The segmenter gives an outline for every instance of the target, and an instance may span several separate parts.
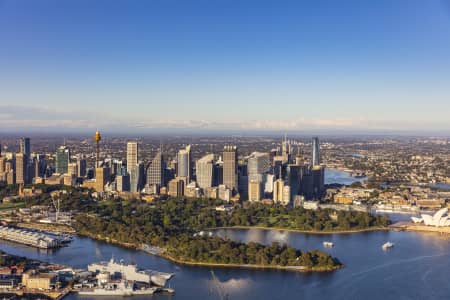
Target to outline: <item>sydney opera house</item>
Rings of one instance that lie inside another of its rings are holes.
[[[435,213],[433,216],[425,214],[422,214],[420,218],[416,217],[411,218],[414,223],[422,223],[422,221],[425,225],[430,226],[441,227],[450,226],[450,216],[448,213],[448,208],[442,208],[442,209]]]

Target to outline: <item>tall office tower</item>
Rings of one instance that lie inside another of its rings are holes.
[[[143,181],[145,181],[144,175],[145,171],[144,166],[142,163],[138,163],[134,168],[132,166],[131,171],[129,174],[130,178],[130,191],[133,192],[140,192],[144,186]]]
[[[77,163],[69,163],[68,166],[68,170],[67,174],[72,176],[76,177],[78,172]]]
[[[248,187],[248,197],[249,201],[254,202],[260,201],[262,197],[263,192],[262,189],[262,184],[260,181],[256,180],[249,180]]]
[[[282,204],[285,205],[289,205],[291,201],[291,190],[289,185],[285,185],[283,188],[283,195]]]
[[[34,157],[31,164],[32,173],[34,178],[36,177],[40,177],[41,176],[40,173],[39,159],[38,156],[36,157]]]
[[[6,181],[8,185],[11,185],[16,183],[15,178],[15,172],[12,170],[5,172],[6,176]]]
[[[19,184],[25,184],[26,182],[27,161],[26,156],[24,153],[17,153],[15,159],[15,165],[16,183]]]
[[[173,179],[168,183],[168,187],[169,191],[168,192],[169,196],[174,197],[180,197],[184,196],[185,186],[186,188],[185,181],[185,180],[179,177],[178,177],[174,179]]]
[[[95,167],[97,168],[99,167],[100,157],[99,159],[100,153],[100,146],[99,144],[101,140],[101,135],[99,131],[97,130],[94,136],[94,140],[96,144],[96,162]]]
[[[78,158],[77,161],[77,177],[84,177],[86,176],[87,164],[86,160],[83,158]]]
[[[159,188],[165,186],[165,176],[164,172],[166,168],[161,151],[158,151],[153,159],[150,163],[147,169],[147,185],[150,186],[156,187],[156,190],[159,190]]]
[[[290,199],[294,199],[295,196],[299,194],[300,190],[300,185],[303,172],[303,167],[295,164],[288,164],[286,167],[285,177],[284,178],[290,187],[290,193],[291,191]]]
[[[221,158],[221,157],[218,158],[220,159],[216,161],[215,166],[214,179],[213,186],[218,186],[222,184],[223,184],[223,162]]]
[[[110,180],[110,168],[108,167],[97,167],[95,171],[96,174],[95,183],[94,189],[98,192],[104,192],[105,190],[105,186]]]
[[[238,187],[238,172],[237,174],[238,166],[238,158],[237,147],[228,145],[224,147],[223,156],[223,184],[228,188],[233,191],[237,191]]]
[[[5,172],[6,158],[1,156],[0,154],[0,174],[3,174]]]
[[[68,167],[70,159],[70,151],[68,147],[66,146],[61,146],[57,149],[56,154],[55,163],[56,173],[61,174],[66,174],[68,171]]]
[[[303,169],[301,178],[300,189],[300,195],[304,196],[306,201],[307,200],[313,200],[314,198],[314,185],[312,168],[309,166],[304,166]]]
[[[14,170],[14,165],[13,161],[8,161],[8,159],[5,163],[5,172],[15,171]]]
[[[136,168],[136,167],[138,163],[138,143],[133,141],[131,141],[127,143],[127,170],[130,175],[131,175],[131,173],[132,169]]]
[[[253,152],[248,159],[248,165],[247,170],[249,181],[255,180],[258,181],[263,182],[263,175],[269,172],[270,172],[271,168],[270,163],[270,157],[268,153],[254,152]]]
[[[37,168],[38,168],[37,172],[35,169],[35,173],[38,175],[34,177],[44,177],[47,171],[47,161],[44,155],[37,155],[36,158],[38,161]]]
[[[178,154],[177,155],[177,176],[179,177],[183,177],[187,178],[187,183],[189,183],[192,178],[192,173],[191,152],[191,146],[189,145],[184,149],[179,150]]]
[[[31,157],[30,139],[31,138],[26,137],[22,137],[20,140],[20,153],[24,154],[26,156],[26,160],[29,160]]]
[[[269,194],[273,193],[274,181],[275,176],[272,174],[267,174],[265,179],[264,192],[265,193]]]
[[[314,137],[312,140],[312,166],[319,166],[321,161],[320,158],[320,146],[319,139],[318,137]]]
[[[0,154],[0,182],[2,182],[6,181],[6,174],[5,170],[6,158],[1,156]]]
[[[25,183],[32,183],[33,179],[36,177],[35,170],[35,166],[34,161],[36,160],[35,156],[31,161],[27,159],[26,162],[26,172]]]
[[[116,181],[116,189],[118,192],[122,192],[129,191],[130,189],[130,178],[128,174],[124,175],[117,175],[115,179]]]
[[[325,191],[324,180],[325,176],[324,172],[324,168],[321,166],[314,166],[312,169],[312,176],[313,188],[312,186],[313,194],[313,198],[318,200],[321,199]]]
[[[273,191],[273,199],[274,203],[280,203],[280,205],[283,201],[284,186],[284,182],[282,179],[278,179],[274,182]]]
[[[111,174],[114,175],[125,175],[127,174],[126,167],[124,164],[124,161],[115,159],[111,161]]]
[[[214,171],[215,165],[214,158],[214,154],[208,154],[199,159],[196,163],[196,173],[197,183],[200,188],[203,189],[209,188],[213,186],[214,182]]]
[[[283,141],[282,139],[281,148],[281,155],[284,156],[288,156],[290,152],[290,145],[287,139],[287,135],[285,134]]]

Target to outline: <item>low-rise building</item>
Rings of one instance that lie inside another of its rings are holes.
[[[59,283],[57,274],[45,273],[40,273],[32,270],[25,272],[22,276],[22,285],[27,288],[30,289],[51,290],[59,288]]]

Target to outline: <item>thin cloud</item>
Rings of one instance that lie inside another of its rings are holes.
[[[231,121],[219,121],[200,119],[188,119],[184,120],[170,119],[130,120],[110,116],[103,112],[81,111],[65,111],[57,110],[47,107],[39,107],[8,105],[0,105],[0,128],[5,130],[12,129],[39,129],[50,128],[62,130],[67,129],[92,129],[97,128],[112,129],[116,128],[125,129],[187,129],[230,130],[346,130],[409,130],[414,129],[439,130],[449,130],[449,124],[436,122],[432,123],[428,122],[392,120],[370,120],[363,117],[353,118],[308,118],[304,116],[286,120],[253,120]]]

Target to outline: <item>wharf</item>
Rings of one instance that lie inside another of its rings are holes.
[[[57,291],[39,291],[31,290],[33,291],[25,290],[10,290],[4,293],[7,295],[12,297],[8,299],[21,299],[22,297],[33,296],[31,295],[37,296],[41,295],[55,300],[60,300],[67,296],[72,291],[69,289],[63,289],[65,290]]]

